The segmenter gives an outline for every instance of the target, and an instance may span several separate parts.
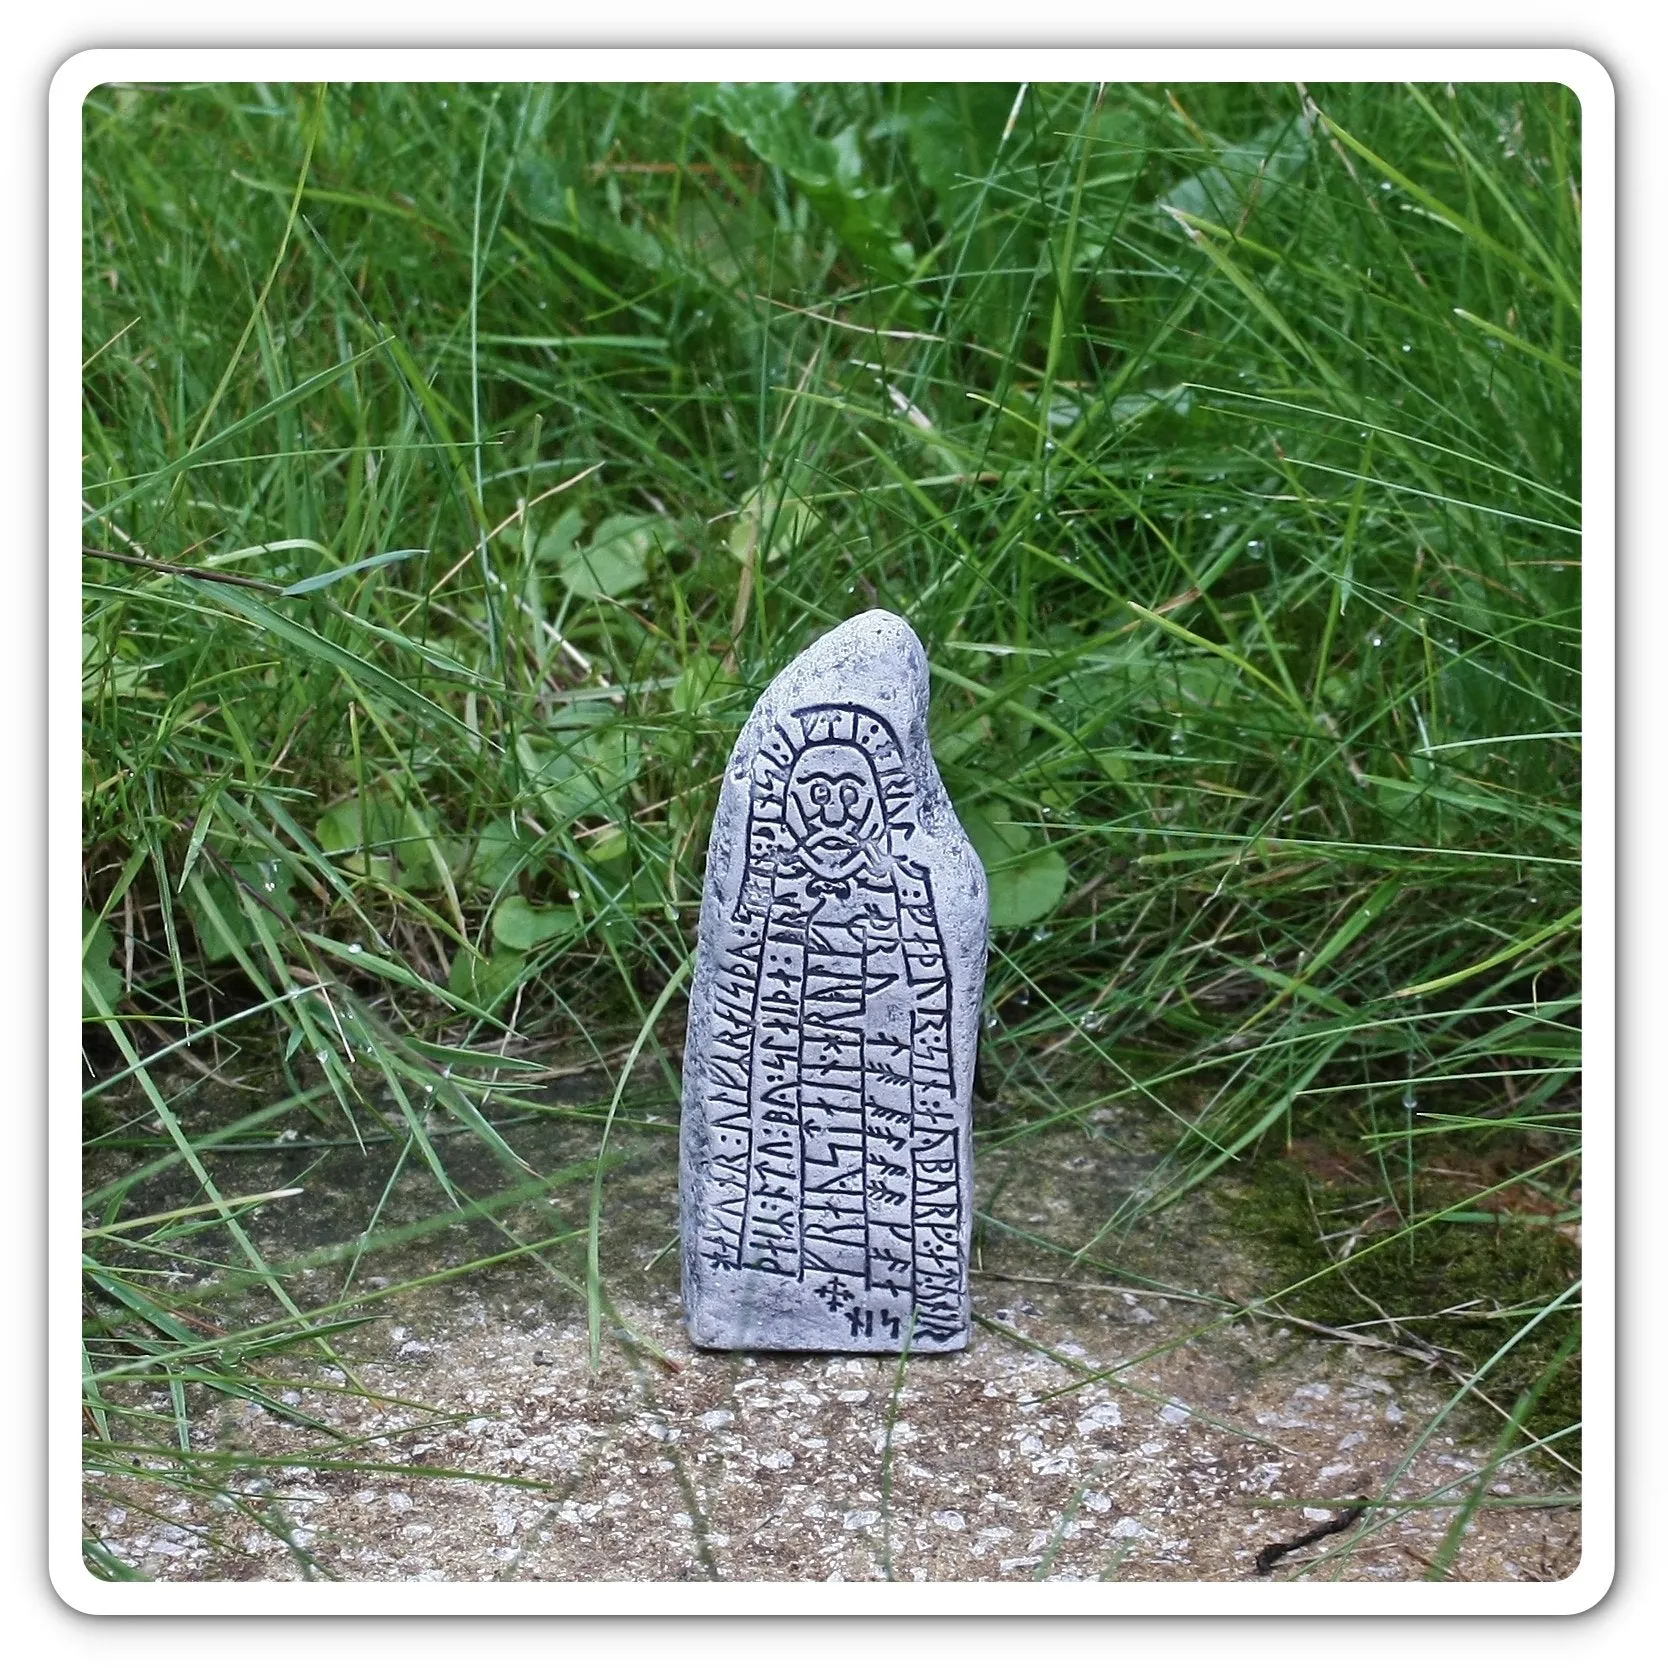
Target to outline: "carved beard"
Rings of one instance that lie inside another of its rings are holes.
[[[875,870],[879,862],[879,845],[885,832],[885,820],[872,763],[860,749],[841,742],[808,747],[796,760],[787,787],[784,809],[785,823],[805,863],[814,875],[829,881],[847,880],[863,867]]]

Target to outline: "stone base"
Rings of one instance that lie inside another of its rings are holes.
[[[848,1276],[811,1275],[801,1282],[748,1270],[703,1270],[698,1282],[688,1282],[685,1292],[694,1300],[686,1317],[690,1338],[699,1347],[727,1350],[807,1351],[854,1354],[900,1354],[907,1334],[910,1354],[949,1353],[965,1349],[970,1341],[970,1313],[962,1314],[959,1327],[951,1336],[929,1336],[910,1326],[908,1311],[892,1293],[870,1289]],[[831,1279],[840,1281],[839,1291],[828,1290]]]

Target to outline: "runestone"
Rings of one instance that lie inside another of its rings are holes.
[[[878,609],[847,621],[813,644],[773,680],[734,747],[712,829],[685,1054],[681,1163],[684,1304],[692,1340],[710,1348],[940,1353],[966,1347],[970,1327],[971,1095],[989,928],[985,875],[941,782],[927,739],[928,669],[920,643],[904,620]]]

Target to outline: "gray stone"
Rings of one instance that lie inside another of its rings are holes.
[[[712,829],[685,1054],[681,1163],[684,1302],[692,1341],[716,1349],[945,1352],[966,1347],[970,1333],[971,1095],[986,958],[988,907],[985,874],[947,796],[927,743],[928,678],[924,651],[907,623],[874,610],[834,628],[789,665],[761,696],[731,755]]]

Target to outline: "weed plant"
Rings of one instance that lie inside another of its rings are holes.
[[[517,1119],[596,1119],[599,1180],[588,1226],[506,1241],[586,1291],[595,1341],[609,1300],[596,1250],[607,1120],[646,1122],[672,1099],[707,831],[726,754],[753,698],[788,658],[844,616],[877,605],[908,617],[931,658],[934,751],[993,880],[980,1141],[1035,1143],[1114,1100],[1167,1131],[1162,1158],[1085,1254],[1102,1254],[1213,1177],[1286,1246],[1288,1287],[1328,1281],[1327,1322],[1454,1348],[1469,1406],[1573,1468],[1579,1277],[1580,188],[1578,102],[1561,86],[363,86],[104,86],[85,105],[85,937],[89,1441],[108,1487],[136,1468],[206,1493],[219,1475],[190,1445],[187,1409],[217,1395],[281,1404],[260,1363],[272,1351],[328,1353],[365,1294],[306,1309],[261,1246],[259,1201],[224,1197],[214,1149],[300,1124],[308,1139],[391,1140],[442,1184],[459,1213],[492,1222],[543,1185],[516,1153]],[[505,1194],[462,1190],[437,1129],[498,1154]],[[599,1103],[559,1110],[537,1092],[553,1061],[606,1073]],[[133,1204],[139,1182],[185,1166],[197,1201],[157,1222]],[[1388,1271],[1428,1242],[1453,1279],[1418,1278],[1411,1309]],[[243,1288],[269,1304],[253,1324],[216,1312],[214,1293]],[[180,1262],[215,1281],[184,1304],[157,1271]],[[1451,1310],[1499,1328],[1468,1353]],[[207,1102],[179,1088],[207,1073],[238,1089]]]

